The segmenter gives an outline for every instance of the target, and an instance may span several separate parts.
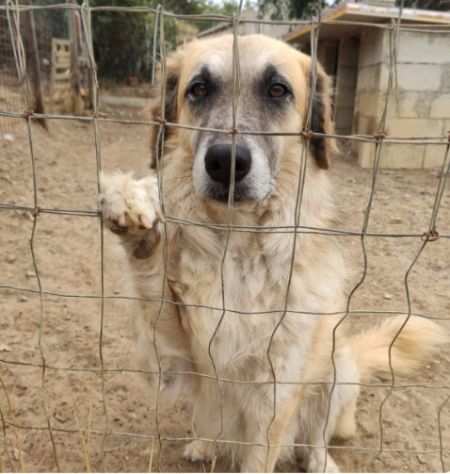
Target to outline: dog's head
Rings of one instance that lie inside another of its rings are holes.
[[[322,133],[332,133],[329,79],[318,64],[313,75],[311,58],[281,42],[262,35],[251,35],[238,38],[238,66],[233,61],[233,37],[229,35],[212,39],[195,41],[178,50],[168,58],[165,70],[165,83],[157,89],[165,92],[165,100],[156,99],[153,114],[164,118],[168,122],[180,124],[188,128],[166,128],[165,143],[170,144],[172,139],[187,151],[195,191],[205,199],[227,202],[230,183],[233,149],[235,149],[235,202],[262,201],[274,191],[284,156],[295,154],[300,161],[305,140],[300,134],[304,129]],[[312,134],[309,138],[310,157],[318,169],[328,168],[332,145],[329,139]],[[153,151],[158,149],[158,134],[153,132]],[[312,101],[313,106],[309,114],[312,81],[316,83]],[[234,148],[231,130],[239,130],[235,137]],[[189,127],[201,127],[208,130],[194,130]],[[239,69],[238,82],[233,78]]]

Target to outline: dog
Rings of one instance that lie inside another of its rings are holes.
[[[333,220],[333,194],[328,169],[336,148],[327,134],[333,134],[330,80],[321,66],[306,55],[280,41],[261,35],[238,36],[227,35],[211,39],[196,40],[171,53],[161,70],[157,96],[150,104],[153,119],[160,122],[152,131],[153,171],[141,180],[122,172],[101,176],[100,208],[107,225],[120,235],[129,257],[130,270],[140,295],[151,307],[134,316],[138,326],[137,345],[143,366],[154,371],[157,362],[176,375],[178,360],[192,363],[190,380],[194,383],[193,424],[194,441],[185,447],[185,456],[192,461],[213,459],[217,455],[227,456],[243,471],[273,471],[278,461],[298,450],[308,472],[339,471],[326,445],[334,435],[345,438],[356,435],[355,413],[360,384],[375,374],[390,374],[389,351],[396,374],[409,374],[448,340],[438,326],[428,320],[411,317],[402,329],[400,319],[393,319],[353,336],[343,322],[346,311],[345,281],[347,265],[333,236],[304,230],[326,228]]]

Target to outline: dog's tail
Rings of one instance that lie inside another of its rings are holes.
[[[433,358],[439,351],[442,345],[449,342],[449,335],[445,329],[437,324],[427,319],[416,317],[410,317],[403,329],[398,333],[405,318],[394,318],[386,321],[380,325],[353,336],[351,340],[351,346],[359,368],[362,381],[367,381],[371,375],[390,376],[391,372],[389,361],[389,350],[391,346],[391,365],[396,375],[407,375],[422,365],[425,361]]]

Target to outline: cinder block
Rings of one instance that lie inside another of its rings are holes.
[[[366,29],[361,35],[359,59],[359,68],[379,64],[386,61],[388,52],[386,38],[384,33],[386,32],[375,29]]]
[[[422,169],[424,152],[425,147],[422,145],[400,145],[384,144],[381,150],[381,156],[379,166],[380,168],[395,169],[401,168],[416,169]],[[359,146],[358,155],[358,162],[362,168],[371,168],[374,164],[376,149],[374,143],[363,143]]]
[[[359,40],[355,38],[345,38],[340,41],[339,54],[339,67],[343,67],[348,66],[353,68],[357,65],[358,61],[359,49]]]
[[[446,151],[446,145],[444,144],[442,145],[427,145],[425,152],[423,166],[425,168],[439,168],[442,166]]]
[[[339,65],[338,69],[337,78],[338,84],[339,86],[354,87],[357,81],[357,71],[356,67],[347,66],[343,66]]]
[[[380,163],[380,167],[385,168],[402,168],[419,169],[424,167],[434,167],[439,166],[443,158],[443,151],[437,151],[443,146],[435,146],[418,144],[384,143],[382,149],[382,155]],[[445,126],[443,120],[421,119],[408,119],[388,118],[387,125],[387,132],[389,136],[406,138],[409,137],[441,137]],[[373,144],[369,145],[365,144],[359,147],[359,162],[362,167],[372,167],[375,153],[370,147],[374,148]],[[370,128],[370,119],[360,118],[360,126],[365,127]],[[359,130],[359,133],[365,133],[365,130]],[[372,134],[373,130],[366,133]]]
[[[424,145],[415,145],[409,144],[405,145],[401,144],[383,144],[381,154],[380,167],[385,168],[398,168],[419,169],[423,167],[425,147]]]
[[[379,92],[374,92],[359,94],[357,104],[357,109],[362,116],[370,116],[378,118],[380,116],[385,99],[385,95]]]
[[[449,55],[450,47],[450,36],[446,33],[439,34],[435,33],[419,32],[413,32],[401,31],[399,37],[399,41],[397,53],[397,60],[400,62],[413,62],[433,64],[450,63]]]
[[[337,130],[341,130],[343,133],[347,134],[351,133],[353,121],[353,108],[346,108],[337,110],[336,115],[335,121]]]
[[[358,74],[357,91],[360,92],[364,92],[368,91],[373,92],[377,90],[386,90],[388,82],[388,70],[386,66],[381,64],[370,66],[360,68]]]
[[[450,64],[445,64],[441,66],[441,80],[440,91],[441,93],[450,92]]]
[[[387,134],[393,137],[407,138],[412,137],[440,137],[442,134],[442,121],[434,119],[410,119],[388,118],[387,123]]]
[[[342,107],[349,106],[353,107],[355,96],[354,90],[350,89],[341,89],[337,91],[335,99],[335,106],[338,107]]]
[[[357,151],[358,161],[359,165],[363,168],[371,168],[373,165],[375,154],[375,147],[372,143],[364,142],[360,142],[357,146]]]
[[[396,115],[400,118],[422,118],[429,117],[430,111],[430,106],[433,99],[436,95],[436,93],[428,92],[413,92],[407,91],[405,92],[400,92],[395,99],[396,109]]]
[[[431,104],[430,117],[439,118],[450,118],[450,94],[445,94],[437,97],[433,100]]]
[[[350,106],[344,106],[338,109],[339,114],[343,119],[345,116],[345,119],[353,119],[353,108]]]
[[[443,123],[443,134],[444,136],[448,136],[450,133],[450,119],[448,120],[444,120]]]
[[[377,124],[378,121],[376,117],[369,117],[371,116],[366,117],[359,114],[358,113],[358,118],[355,122],[355,132],[359,134],[366,134],[371,135],[375,132]]]
[[[410,64],[398,64],[397,68],[398,74],[398,85],[400,90],[421,91],[439,91],[441,80],[441,67],[438,65]]]

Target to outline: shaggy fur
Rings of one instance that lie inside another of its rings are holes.
[[[242,471],[273,471],[280,456],[292,452],[280,446],[296,443],[318,446],[302,450],[308,472],[339,470],[329,453],[320,446],[334,435],[346,437],[355,435],[355,409],[359,388],[357,383],[368,379],[375,372],[389,372],[387,350],[401,323],[393,320],[356,336],[349,336],[341,325],[335,332],[336,386],[328,403],[333,373],[332,359],[333,331],[345,309],[345,263],[333,237],[285,232],[286,226],[327,227],[334,212],[328,170],[333,143],[319,136],[299,135],[304,128],[323,133],[332,133],[329,80],[319,65],[312,111],[307,113],[311,90],[311,58],[278,41],[263,36],[255,35],[239,37],[240,93],[237,105],[237,128],[270,132],[292,132],[291,136],[237,135],[236,142],[252,150],[252,169],[244,183],[248,199],[238,200],[231,212],[226,203],[212,198],[204,167],[205,150],[213,143],[231,143],[231,135],[167,127],[164,144],[157,140],[158,128],[152,134],[152,149],[163,152],[159,162],[154,158],[153,165],[161,169],[160,195],[155,172],[140,181],[120,172],[102,177],[100,202],[105,220],[118,233],[129,253],[130,270],[141,296],[155,303],[137,316],[139,349],[145,369],[156,369],[155,339],[159,358],[173,370],[177,360],[190,362],[194,371],[210,377],[191,376],[196,385],[193,412],[194,436],[220,442],[195,441],[186,447],[185,456],[193,460],[213,458],[215,447],[236,462]],[[178,124],[231,129],[232,36],[192,42],[170,56],[166,67],[165,101],[156,98],[152,105],[152,116]],[[423,319],[411,319],[392,348],[393,365],[398,373],[407,374],[447,339],[436,325]],[[267,98],[262,77],[274,71],[288,83],[292,92],[278,102]],[[193,78],[200,74],[214,79],[205,108],[188,91]],[[276,228],[270,232],[226,231],[230,218],[235,226]],[[301,207],[296,208],[297,189],[302,193]],[[211,226],[185,225],[186,220]],[[159,302],[164,284],[165,304]],[[219,440],[232,440],[243,444],[223,443]],[[216,376],[228,380],[217,383]]]

